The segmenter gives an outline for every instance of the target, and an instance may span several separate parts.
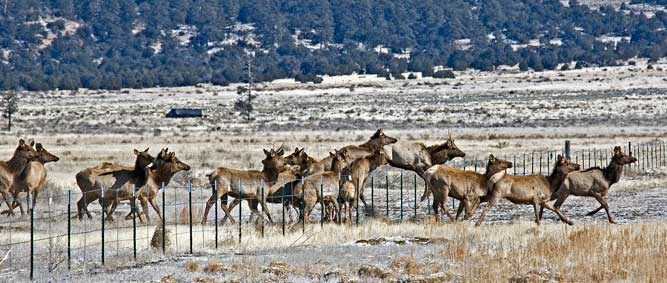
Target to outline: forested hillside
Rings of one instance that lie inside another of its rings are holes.
[[[610,7],[592,8],[571,1],[565,5],[556,0],[328,0],[17,0],[0,0],[0,89],[22,88],[29,90],[92,88],[118,89],[122,87],[179,86],[208,82],[220,84],[247,80],[246,66],[249,61],[255,80],[262,81],[290,77],[307,82],[322,74],[372,73],[394,78],[407,71],[419,71],[430,77],[436,65],[459,70],[467,68],[490,70],[497,66],[519,64],[521,69],[555,69],[559,63],[577,61],[579,67],[587,64],[612,65],[636,56],[657,59],[667,54],[667,14],[659,10],[649,17],[624,5],[619,10]]]

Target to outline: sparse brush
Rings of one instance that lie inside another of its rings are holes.
[[[156,227],[152,236],[150,244],[155,249],[161,249],[163,245],[163,243],[165,247],[169,247],[171,243],[170,238],[170,233],[169,229],[164,228],[164,240],[163,237],[163,228],[161,222],[160,221]]]
[[[219,262],[214,261],[207,263],[208,264],[204,267],[203,271],[207,273],[217,273],[223,271],[225,268],[223,264]]]
[[[187,261],[185,265],[185,269],[189,272],[196,272],[199,268],[199,263],[195,261]]]
[[[361,266],[358,270],[358,275],[364,277],[370,277],[383,279],[387,279],[391,277],[392,276],[391,272],[385,270],[377,266],[373,265],[366,265],[366,264]]]

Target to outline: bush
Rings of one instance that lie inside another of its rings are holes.
[[[451,78],[451,79],[455,78],[455,75],[453,71],[449,70],[442,70],[435,72],[433,76],[435,78]]]

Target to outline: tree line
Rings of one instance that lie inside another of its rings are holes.
[[[199,83],[225,84],[249,80],[244,67],[250,56],[255,63],[253,77],[256,82],[292,77],[304,82],[317,81],[319,76],[356,73],[377,74],[391,79],[402,78],[401,72],[422,72],[424,76],[451,76],[447,73],[434,74],[435,65],[455,70],[470,68],[489,71],[501,65],[518,65],[522,69],[554,69],[561,63],[578,61],[577,67],[589,65],[612,65],[637,56],[656,60],[667,55],[667,13],[657,11],[654,17],[605,6],[595,10],[571,0],[567,7],[557,0],[412,0],[396,1],[374,0],[83,0],[0,0],[0,89],[46,90],[51,89],[111,89],[193,85]],[[609,36],[620,40],[600,41],[600,36]],[[385,47],[387,52],[377,52],[377,46]]]

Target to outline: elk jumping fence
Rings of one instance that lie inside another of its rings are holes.
[[[328,223],[326,212],[330,204],[319,198],[310,204],[313,208],[309,219],[298,216],[296,205],[303,211],[307,196],[294,188],[304,184],[304,180],[277,180],[283,190],[276,194],[264,194],[270,187],[261,182],[250,184],[238,183],[239,188],[246,187],[257,192],[257,196],[228,197],[228,201],[221,200],[221,190],[217,188],[196,187],[191,184],[162,186],[153,202],[144,209],[131,190],[131,196],[118,192],[100,192],[101,197],[87,204],[91,214],[81,213],[79,203],[90,202],[77,189],[40,196],[33,205],[33,195],[26,196],[26,215],[0,218],[0,278],[25,279],[43,278],[54,279],[65,279],[74,272],[86,272],[107,266],[122,266],[131,263],[149,262],[179,255],[212,253],[224,246],[245,246],[244,239],[308,232]],[[340,201],[332,205],[338,206],[337,222],[344,222],[348,225],[358,225],[374,218],[397,222],[406,221],[420,222],[432,215],[430,201],[422,203],[420,199],[425,187],[424,181],[411,171],[383,169],[372,173],[367,179],[364,189],[366,205],[353,201],[351,218]],[[497,156],[515,163],[508,173],[520,175],[549,173],[558,154],[564,154],[584,168],[607,165],[613,154],[612,148],[571,151],[567,142],[565,147],[559,151],[535,152],[509,156]],[[633,174],[645,172],[667,165],[667,143],[657,142],[634,144],[628,143],[624,150],[633,154],[639,161],[625,170]],[[316,193],[342,195],[342,182],[353,177],[342,175],[335,186],[314,180]],[[452,161],[447,165],[482,173],[487,160],[463,159]],[[114,206],[118,198],[118,213],[106,215],[100,207]],[[272,203],[269,208],[273,223],[265,216],[261,205],[264,201]],[[150,221],[137,219],[136,215],[140,210],[150,216]],[[208,217],[203,216],[209,199],[214,202]],[[232,206],[239,201],[232,209],[224,208],[225,204]],[[291,188],[285,189],[289,183]]]

